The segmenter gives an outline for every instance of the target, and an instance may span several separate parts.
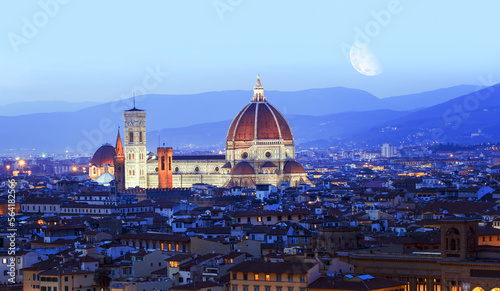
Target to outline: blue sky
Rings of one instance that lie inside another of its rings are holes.
[[[94,1],[43,0],[39,1],[4,1],[0,14],[0,105],[17,101],[49,100],[84,101],[111,101],[130,94],[154,68],[162,71],[161,79],[148,88],[147,93],[191,93],[232,89],[252,89],[257,72],[261,74],[265,89],[293,91],[302,89],[341,86],[362,89],[380,97],[384,97],[417,92],[462,84],[479,84],[479,78],[496,80],[500,74],[498,26],[496,20],[500,5],[499,1],[461,2],[459,6],[455,1],[374,1],[294,1],[234,0],[168,1]],[[356,72],[341,47],[350,46],[360,32],[370,31],[369,47],[383,68],[382,75],[366,76]],[[26,20],[36,28],[26,35]],[[369,31],[377,25],[381,29]],[[48,3],[44,9],[40,3]]]

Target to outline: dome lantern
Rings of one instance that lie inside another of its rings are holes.
[[[264,95],[264,89],[260,81],[260,75],[258,75],[257,78],[257,82],[255,86],[254,87],[254,95],[252,98],[252,102],[267,102],[267,98]]]

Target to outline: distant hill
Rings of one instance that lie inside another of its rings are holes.
[[[413,94],[398,96],[390,97],[382,99],[384,101],[388,104],[388,108],[394,110],[409,110],[425,108],[439,104],[460,96],[462,96],[478,90],[483,88],[473,85],[461,85],[457,86]]]
[[[418,117],[421,111],[413,112],[388,110],[392,105],[364,91],[337,87],[336,88],[314,89],[295,92],[266,91],[267,99],[287,116],[298,144],[320,139],[326,141],[344,141],[350,138],[356,139],[356,134],[360,134],[359,140],[363,140],[374,134],[384,126],[389,126],[398,120],[403,128],[405,123],[411,123],[418,119],[405,120],[409,115]],[[0,116],[0,123],[7,126],[0,127],[0,150],[37,149],[38,151],[55,152],[70,150],[81,152],[92,152],[105,142],[114,143],[118,126],[123,126],[122,110],[132,108],[132,99],[126,99],[91,106],[72,112],[37,113],[18,116]],[[149,95],[137,97],[137,107],[147,110],[148,143],[153,150],[159,142],[177,146],[192,144],[199,145],[223,144],[229,123],[239,111],[250,101],[252,91],[222,91],[188,95]],[[390,139],[406,138],[405,131],[398,132],[393,138],[387,134],[373,136],[373,141]],[[496,130],[485,125],[483,130],[490,131]],[[371,129],[366,135],[362,132]]]
[[[55,101],[33,101],[29,102],[17,102],[4,105],[0,105],[0,116],[14,116],[31,114],[42,113],[65,112],[71,112],[79,110],[99,104],[101,103],[96,102],[77,102]]]
[[[360,142],[364,141],[374,144],[390,141],[394,143],[418,143],[425,144],[434,142],[476,143],[487,142],[500,142],[500,83],[493,86],[465,95],[431,107],[420,110],[373,127],[368,130],[344,136],[344,138]]]
[[[407,115],[410,112],[405,112],[385,110],[375,110],[377,111],[340,113],[321,116],[291,115],[285,115],[292,129],[296,144],[312,141],[322,137],[340,136],[369,129],[376,124],[382,124],[390,120]],[[148,132],[147,139],[148,144],[158,145],[158,137],[160,137],[160,144],[165,143],[170,146],[178,147],[190,145],[195,146],[205,146],[216,145],[224,147],[228,129],[232,120],[228,120],[223,122],[207,123],[179,128],[168,128],[156,131],[152,131]]]

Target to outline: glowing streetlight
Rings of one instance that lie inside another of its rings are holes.
[[[10,165],[6,165],[6,169],[9,170],[10,170],[11,165],[10,167]]]
[[[75,166],[72,167],[73,172],[75,172],[79,169]]]

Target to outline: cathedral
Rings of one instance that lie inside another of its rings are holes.
[[[229,127],[226,139],[226,150],[225,155],[194,155],[190,156],[174,155],[172,147],[157,147],[157,154],[149,153],[146,148],[146,111],[134,108],[123,112],[124,122],[124,138],[123,143],[119,132],[114,150],[110,155],[109,146],[105,144],[106,150],[98,149],[95,155],[99,154],[99,157],[91,160],[107,162],[105,164],[95,164],[91,161],[90,169],[91,173],[102,173],[104,168],[109,169],[112,165],[115,182],[119,191],[131,188],[188,188],[197,183],[204,183],[226,188],[237,186],[252,188],[259,184],[270,184],[276,186],[284,184],[291,186],[296,186],[300,184],[311,184],[304,169],[295,159],[294,139],[290,126],[282,114],[272,105],[268,101],[264,94],[264,89],[258,77],[250,103],[243,108],[236,116]],[[103,153],[113,157],[111,162],[109,157],[102,157]]]

